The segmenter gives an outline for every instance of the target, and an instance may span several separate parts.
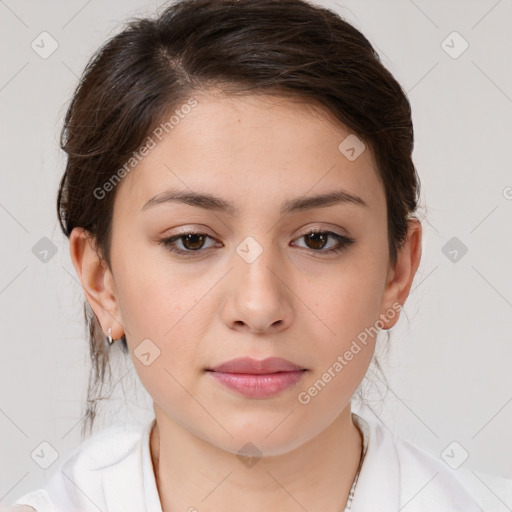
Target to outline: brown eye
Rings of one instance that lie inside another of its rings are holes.
[[[315,230],[300,237],[300,239],[304,239],[306,248],[310,249],[310,251],[322,254],[327,254],[340,252],[355,242],[354,239],[328,231],[323,231]],[[334,239],[337,243],[329,245],[329,239]]]
[[[304,237],[309,248],[317,250],[319,249],[323,249],[327,243],[329,236],[329,234],[317,232],[314,232],[309,234],[304,236]]]
[[[192,234],[188,234],[182,237],[181,236],[183,246],[188,250],[196,250],[201,249],[203,245],[206,238],[204,234],[198,234],[194,233]]]
[[[208,239],[213,240],[212,237],[204,233],[189,232],[163,239],[160,243],[166,247],[169,252],[173,252],[185,256],[191,256],[200,255],[208,250],[212,245],[205,247],[205,243]]]

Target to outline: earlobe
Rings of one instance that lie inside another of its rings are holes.
[[[413,280],[420,263],[422,250],[422,227],[420,221],[416,218],[410,218],[407,237],[398,252],[396,264],[390,269],[382,303],[382,307],[380,317],[382,321],[384,329],[389,329],[395,325],[398,320],[399,316],[395,314],[397,310],[401,310],[410,292]],[[393,314],[389,314],[392,310]]]
[[[71,259],[85,294],[87,301],[96,315],[105,334],[112,327],[112,335],[114,339],[120,338],[124,333],[124,331],[116,297],[116,292],[112,275],[105,261],[101,258],[96,246],[94,237],[83,228],[73,228],[69,238]]]

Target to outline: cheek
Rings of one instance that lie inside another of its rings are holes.
[[[320,336],[316,339],[318,363],[316,368],[320,374],[330,371],[330,375],[336,374],[336,383],[331,388],[340,386],[343,392],[350,391],[352,387],[351,382],[359,381],[365,374],[375,348],[376,334],[378,330],[376,324],[379,312],[378,306],[379,302],[378,297],[371,295],[376,293],[373,288],[366,289],[359,283],[345,279],[344,284],[330,290],[323,299],[324,303],[318,310],[331,331],[329,336]],[[329,375],[325,375],[326,380],[329,381]]]
[[[155,402],[163,404],[183,404],[179,407],[193,408],[189,393],[195,393],[196,377],[195,373],[197,354],[200,349],[196,341],[202,337],[197,307],[201,294],[207,293],[200,284],[170,273],[166,275],[165,270],[154,266],[138,266],[132,261],[134,271],[119,277],[118,293],[120,306],[126,330],[129,334],[127,339],[134,367],[142,384]],[[145,352],[150,354],[144,359]]]
[[[380,298],[378,291],[379,274],[370,272],[364,267],[357,271],[352,267],[345,272],[339,272],[336,278],[331,279],[329,286],[324,288],[322,293],[318,293],[315,303],[315,312],[323,320],[322,332],[328,332],[327,336],[319,335],[314,339],[315,349],[310,352],[314,362],[314,370],[309,378],[297,392],[297,402],[306,415],[315,415],[315,411],[322,411],[323,420],[334,420],[341,409],[347,405],[366,373],[374,352],[375,347]],[[309,313],[312,320],[308,323],[318,322],[316,318]]]
[[[303,283],[299,295],[307,305],[311,307],[312,312],[308,312],[309,316],[318,320],[319,326],[331,341],[336,341],[336,344],[345,343],[357,335],[366,328],[375,324],[379,317],[385,273],[383,265],[365,256],[362,252],[358,252],[339,265],[325,277],[320,280],[308,280]]]
[[[198,349],[198,341],[203,335],[201,320],[205,318],[198,316],[199,310],[196,306],[199,294],[193,293],[189,285],[188,294],[176,287],[176,282],[167,284],[161,280],[153,282],[146,280],[138,287],[125,292],[122,310],[126,328],[129,333],[128,342],[133,352],[145,340],[149,339],[156,346],[155,350],[159,353],[158,363],[177,376],[187,375],[194,366],[195,355]],[[135,299],[133,293],[137,293]],[[136,283],[131,282],[130,286]]]
[[[180,327],[180,319],[196,305],[198,293],[192,280],[177,267],[166,261],[165,254],[159,253],[165,249],[141,247],[118,258],[117,263],[116,281],[119,304],[125,327],[135,341],[139,338],[152,337],[163,340],[170,338],[173,331]]]
[[[127,339],[134,363],[142,382],[150,389],[154,381],[156,389],[162,386],[174,387],[171,373],[184,384],[191,385],[194,377],[192,370],[196,366],[201,347],[200,341],[205,335],[204,331],[209,317],[205,308],[208,302],[204,299],[211,284],[200,278],[193,279],[189,272],[180,272],[170,264],[164,266],[161,262],[148,265],[133,260],[126,260],[126,267],[116,278],[119,304],[124,326],[128,334]],[[142,350],[157,354],[154,365],[146,367],[137,356]]]
[[[313,310],[322,322],[309,312],[309,317],[320,325],[324,334],[315,338],[315,371],[307,385],[302,391],[306,392],[303,404],[310,400],[322,409],[331,407],[335,404],[341,406],[348,401],[365,375],[374,353],[383,289],[382,285],[386,268],[386,260],[375,258],[374,254],[382,254],[382,250],[374,252],[368,246],[364,250],[356,251],[331,273],[328,280],[323,280],[322,286],[318,287],[315,282],[304,283],[301,296],[310,298]]]

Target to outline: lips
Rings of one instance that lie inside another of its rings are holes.
[[[240,358],[231,360],[206,370],[213,379],[237,394],[253,399],[267,399],[275,396],[297,384],[308,370],[299,365],[281,358],[272,357],[262,360],[257,360],[249,358]]]
[[[262,360],[258,360],[245,357],[231,360],[207,370],[210,371],[237,374],[250,374],[259,375],[270,374],[280,372],[292,372],[304,370],[306,369],[299,365],[282,358],[272,357]]]

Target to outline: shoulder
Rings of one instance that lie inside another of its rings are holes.
[[[129,489],[135,497],[137,490],[137,481],[140,477],[141,457],[141,446],[144,433],[149,429],[151,423],[141,424],[132,423],[112,425],[91,436],[74,449],[52,474],[43,489],[39,489],[24,495],[11,505],[14,506],[31,506],[38,512],[61,512],[72,510],[88,511],[99,508],[104,511],[108,509],[105,502],[105,486],[115,479],[125,478],[134,483]]]
[[[0,512],[56,512],[54,504],[45,489],[39,489],[26,494],[20,498],[8,508],[4,510],[0,508]]]
[[[435,509],[445,512],[478,512],[482,510],[457,474],[460,470],[454,471],[441,459],[406,439],[391,431],[376,419],[365,419],[369,433],[367,457],[364,462],[359,482],[355,493],[357,498],[358,490],[362,493],[371,493],[372,487],[379,489],[380,497],[385,496],[386,506],[381,511],[401,510],[419,512],[430,512]],[[366,512],[371,509],[363,507],[354,511]],[[365,501],[366,507],[370,506],[369,502]]]
[[[394,434],[394,440],[396,447],[401,471],[402,499],[413,502],[422,510],[431,507],[448,507],[447,510],[470,512],[480,512],[481,508],[476,502],[471,492],[465,485],[461,476],[466,470],[462,468],[454,471],[446,462],[406,439]]]

